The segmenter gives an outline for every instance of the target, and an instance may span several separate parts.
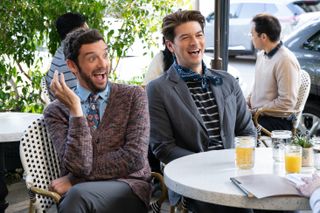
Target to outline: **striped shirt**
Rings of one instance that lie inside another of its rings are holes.
[[[49,96],[51,101],[53,101],[55,98],[53,93],[51,92],[50,87],[51,82],[53,78],[53,75],[56,69],[58,72],[59,73],[63,73],[64,75],[65,81],[68,87],[72,89],[74,91],[77,85],[77,79],[74,74],[70,71],[66,63],[63,51],[63,46],[61,45],[57,50],[52,60],[50,68],[45,77],[46,81],[47,88],[49,92]]]
[[[221,140],[220,131],[220,123],[219,118],[218,109],[213,92],[210,90],[203,90],[201,86],[201,82],[186,82],[192,97],[203,120],[208,134],[209,135],[208,150],[219,149],[223,149],[222,138]]]

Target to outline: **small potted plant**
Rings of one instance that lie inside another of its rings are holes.
[[[308,167],[313,166],[313,151],[312,147],[313,145],[311,141],[308,137],[304,136],[295,136],[294,140],[293,138],[293,143],[302,147],[302,166],[304,167]]]

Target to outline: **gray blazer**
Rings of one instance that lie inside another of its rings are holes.
[[[209,138],[202,118],[198,111],[186,84],[180,77],[172,65],[168,71],[158,78],[150,82],[147,86],[151,124],[150,144],[151,148],[157,159],[166,164],[175,159],[189,154],[207,151]],[[209,70],[208,75],[221,77],[223,81],[222,85],[216,86],[209,84],[215,97],[218,108],[220,120],[221,136],[223,144],[225,148],[234,148],[234,136],[249,135],[256,136],[256,131],[251,118],[251,114],[247,107],[245,99],[237,81],[231,75],[226,72],[222,71]]]

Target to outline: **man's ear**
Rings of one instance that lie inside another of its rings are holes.
[[[267,40],[267,35],[264,33],[262,33],[260,37],[265,40],[266,38]]]
[[[165,44],[170,51],[171,53],[175,53],[174,52],[173,42],[169,40],[167,40],[166,39]]]
[[[78,67],[74,61],[69,59],[68,60],[67,58],[66,63],[71,72],[76,76],[77,76],[78,72]]]

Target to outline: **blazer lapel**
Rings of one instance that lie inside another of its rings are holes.
[[[173,82],[174,82],[174,89],[178,95],[179,98],[183,101],[185,105],[189,110],[192,115],[196,117],[196,118],[204,129],[206,130],[203,120],[198,110],[196,105],[193,100],[191,96],[188,88],[186,84],[180,77],[175,70],[175,69],[172,65],[169,70],[166,72],[168,72],[169,80]]]

